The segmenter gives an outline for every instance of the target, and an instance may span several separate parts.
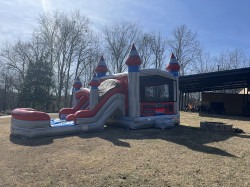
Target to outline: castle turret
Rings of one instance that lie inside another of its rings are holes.
[[[129,117],[138,117],[140,116],[140,112],[139,93],[139,72],[140,66],[142,62],[138,53],[133,43],[128,59],[126,60],[126,64],[128,67],[128,91],[129,109]]]
[[[176,101],[175,108],[175,112],[178,113],[179,113],[179,98],[180,100],[179,95],[179,74],[180,66],[174,54],[172,52],[171,57],[169,63],[166,68],[166,70],[172,74],[174,77],[175,75],[176,81],[176,87],[178,88],[173,90],[177,91],[176,98],[175,98],[177,102]]]
[[[98,103],[99,98],[98,91],[98,87],[100,84],[99,78],[98,78],[95,74],[89,84],[91,86],[90,93],[90,110],[92,110]]]
[[[167,71],[171,73],[172,73],[172,75],[176,77],[179,76],[180,65],[179,64],[174,54],[172,52],[171,57],[169,63],[166,68]]]
[[[74,84],[73,85],[73,91],[72,92],[73,96],[72,107],[75,107],[77,104],[77,100],[75,96],[76,92],[79,91],[82,86],[82,84],[78,76],[75,80]]]
[[[100,60],[95,70],[96,74],[97,72],[97,77],[99,78],[105,76],[106,76],[106,74],[108,70],[107,66],[103,57],[103,55],[100,59]]]

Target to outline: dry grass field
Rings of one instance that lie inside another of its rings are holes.
[[[10,137],[9,133],[10,123],[10,118],[0,118],[0,187],[12,186],[35,187],[63,186],[67,187],[74,186],[178,186],[250,186],[250,118],[236,118],[222,119],[217,116],[209,117],[200,117],[197,113],[183,113],[181,115],[181,125],[172,129],[164,130],[155,129],[129,130],[112,127],[107,127],[105,131],[67,136],[49,137],[33,139],[25,139],[14,137]],[[199,122],[204,121],[215,121],[226,122],[244,130],[246,134],[224,134],[212,133],[199,130]]]

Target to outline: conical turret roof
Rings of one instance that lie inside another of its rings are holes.
[[[169,63],[166,68],[167,71],[172,72],[174,71],[177,72],[180,70],[180,66],[174,54],[172,52],[171,57]]]
[[[128,59],[126,60],[126,64],[129,66],[137,66],[141,65],[142,62],[137,50],[134,44],[133,43]]]
[[[105,73],[109,70],[108,69],[103,56],[101,56],[100,60],[95,70],[96,73]]]
[[[78,76],[75,80],[74,85],[73,83],[73,88],[78,89],[80,89],[82,86],[82,84]]]

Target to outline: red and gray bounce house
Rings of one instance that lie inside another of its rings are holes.
[[[51,119],[47,113],[37,111],[31,108],[17,108],[12,111],[11,130],[11,135],[23,136],[29,138],[45,136],[50,136],[83,132],[90,131],[96,131],[103,130],[105,125],[115,125],[130,129],[150,128],[154,127],[162,129],[175,126],[180,123],[179,107],[179,92],[178,79],[180,67],[173,53],[165,71],[157,69],[141,69],[140,66],[142,62],[134,45],[133,45],[126,61],[128,68],[128,72],[110,75],[106,75],[108,69],[102,56],[95,70],[96,74],[89,83],[90,89],[86,88],[80,88],[83,86],[78,78],[73,85],[74,99],[72,108],[64,108],[59,111],[59,119]]]

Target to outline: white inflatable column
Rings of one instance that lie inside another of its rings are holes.
[[[76,94],[76,92],[78,92],[82,86],[82,84],[79,78],[80,77],[77,77],[73,85],[73,91],[72,92],[73,96],[72,107],[74,108],[78,103],[78,101],[75,96]]]
[[[90,82],[89,85],[91,86],[90,93],[90,110],[95,109],[93,108],[97,105],[99,100],[98,87],[100,85],[99,78],[94,75],[94,76]]]
[[[138,53],[134,45],[133,43],[133,45],[128,58],[126,61],[126,65],[128,66],[128,89],[129,111],[129,117],[136,118],[136,117],[140,117],[140,109],[139,96],[140,92],[139,91],[139,76],[140,72],[139,71],[141,63],[142,63]]]
[[[169,72],[175,77],[176,81],[176,85],[177,89],[175,89],[177,92],[177,94],[175,94],[177,98],[176,99],[175,111],[178,115],[179,113],[179,98],[180,100],[179,91],[179,74],[180,66],[174,54],[172,52],[171,56],[168,66],[166,68],[167,71]]]

